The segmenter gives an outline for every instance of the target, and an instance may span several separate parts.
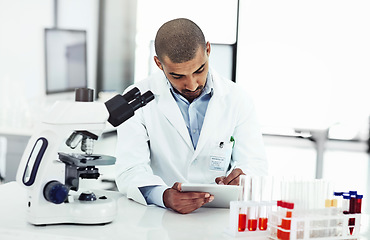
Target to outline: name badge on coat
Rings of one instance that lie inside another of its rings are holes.
[[[226,171],[227,168],[230,162],[233,145],[233,142],[229,141],[221,141],[217,143],[217,146],[215,146],[211,149],[210,160],[209,169],[213,171]]]

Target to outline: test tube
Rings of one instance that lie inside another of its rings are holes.
[[[357,200],[357,191],[350,191],[349,209],[349,213],[351,214],[355,214],[357,209],[356,210]],[[352,236],[353,232],[355,223],[355,218],[350,218],[349,221],[349,232]]]
[[[258,223],[257,220],[257,211],[258,207],[256,206],[249,206],[248,209],[247,220],[248,218],[247,227],[249,231],[256,231]],[[260,178],[261,177],[254,176],[251,179],[251,192],[250,190],[251,196],[251,200],[257,202],[261,201],[260,200],[261,189]]]
[[[351,197],[348,193],[343,193],[342,204],[343,215],[344,214],[349,214],[349,205]]]
[[[349,201],[349,212],[350,214],[361,213],[361,207],[362,199],[363,195],[357,195],[357,191],[353,191],[355,192],[349,192],[353,194],[356,193],[356,195],[351,195],[351,199]],[[349,224],[349,232],[352,236],[355,226],[355,218],[350,218],[349,221],[348,226]]]
[[[293,212],[294,207],[294,203],[284,201],[280,202],[284,212],[286,213],[282,216],[281,223],[280,227],[285,230],[279,230],[278,233],[279,234],[278,238],[283,240],[287,240],[290,239],[291,220]]]
[[[245,201],[249,200],[249,196],[248,192],[250,191],[250,178],[245,175],[240,175],[239,178],[239,187],[240,185],[242,189],[239,197],[239,201]],[[238,222],[238,230],[239,232],[243,232],[246,230],[247,216],[247,207],[244,206],[239,209]]]
[[[272,187],[273,183],[271,177],[262,177],[261,180],[261,201],[266,203],[266,205],[261,204],[259,208],[258,224],[258,228],[262,231],[267,230],[267,226],[269,214],[270,211],[271,213],[271,206],[267,204],[272,200]]]
[[[331,202],[331,207],[332,209],[331,214],[334,215],[342,214],[343,212],[342,208],[342,204],[343,192],[334,192],[333,195],[334,196]],[[337,236],[339,235],[341,231],[336,227],[339,226],[343,223],[339,220],[331,220],[330,223],[330,225],[332,228],[330,232],[331,236]]]
[[[247,217],[246,210],[242,210],[244,211],[239,211],[238,222],[238,231],[240,232],[244,232],[246,229],[246,219]]]
[[[249,207],[248,208],[248,226],[247,226],[249,231],[256,231],[257,227],[257,219],[256,206],[251,206]]]
[[[332,207],[337,207],[335,208],[341,209],[342,207],[342,203],[341,199],[342,201],[343,192],[334,192],[334,198],[332,200]]]
[[[362,201],[363,195],[358,195],[360,194],[356,195],[355,201],[354,212],[356,214],[360,214],[361,212]],[[353,219],[353,225],[352,230],[350,227],[350,232],[351,236],[353,233],[354,228],[355,230],[355,219]]]
[[[362,202],[363,196],[364,195],[357,195],[356,198],[355,213],[361,213]]]
[[[343,208],[343,214],[349,214],[350,212],[350,201],[351,197],[348,193],[344,193],[343,196],[343,202],[342,200]],[[349,225],[350,225],[350,221],[352,220],[349,220]],[[351,227],[349,227],[349,228],[350,229]],[[348,230],[350,231],[352,230]]]

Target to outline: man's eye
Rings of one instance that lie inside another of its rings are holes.
[[[204,70],[204,68],[201,69],[195,72],[196,73],[198,74],[203,72]]]
[[[181,79],[183,77],[181,76],[171,76],[175,79]]]

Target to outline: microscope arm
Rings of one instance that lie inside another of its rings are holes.
[[[45,197],[45,192],[46,186],[54,186],[49,189],[58,188],[65,192],[65,188],[62,185],[78,189],[78,184],[73,183],[84,173],[70,173],[75,176],[70,181],[66,179],[65,170],[61,163],[57,161],[60,148],[68,135],[75,132],[80,133],[85,131],[84,137],[89,135],[85,133],[93,134],[95,139],[100,135],[105,127],[107,121],[116,127],[134,115],[134,111],[144,106],[149,102],[154,99],[154,95],[149,91],[141,95],[139,89],[133,88],[132,90],[123,95],[117,95],[105,103],[92,102],[92,90],[80,89],[76,92],[76,102],[57,102],[53,107],[49,113],[39,125],[30,140],[22,157],[17,174],[17,181],[30,190],[29,194],[33,196],[33,199],[41,199],[43,195],[47,201],[51,201]],[[81,93],[83,96],[77,99],[77,92]],[[96,165],[89,163],[89,167]],[[89,97],[85,98],[86,91]],[[90,151],[84,151],[89,155]],[[69,144],[73,146],[76,144]]]

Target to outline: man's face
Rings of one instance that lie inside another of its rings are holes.
[[[174,88],[184,97],[190,102],[191,102],[200,95],[205,85],[209,67],[208,61],[210,52],[210,45],[208,41],[207,43],[205,52],[202,48],[199,48],[196,54],[195,58],[189,61],[181,63],[173,63],[166,55],[161,63],[158,58],[159,57],[154,57],[156,64],[164,73]]]

